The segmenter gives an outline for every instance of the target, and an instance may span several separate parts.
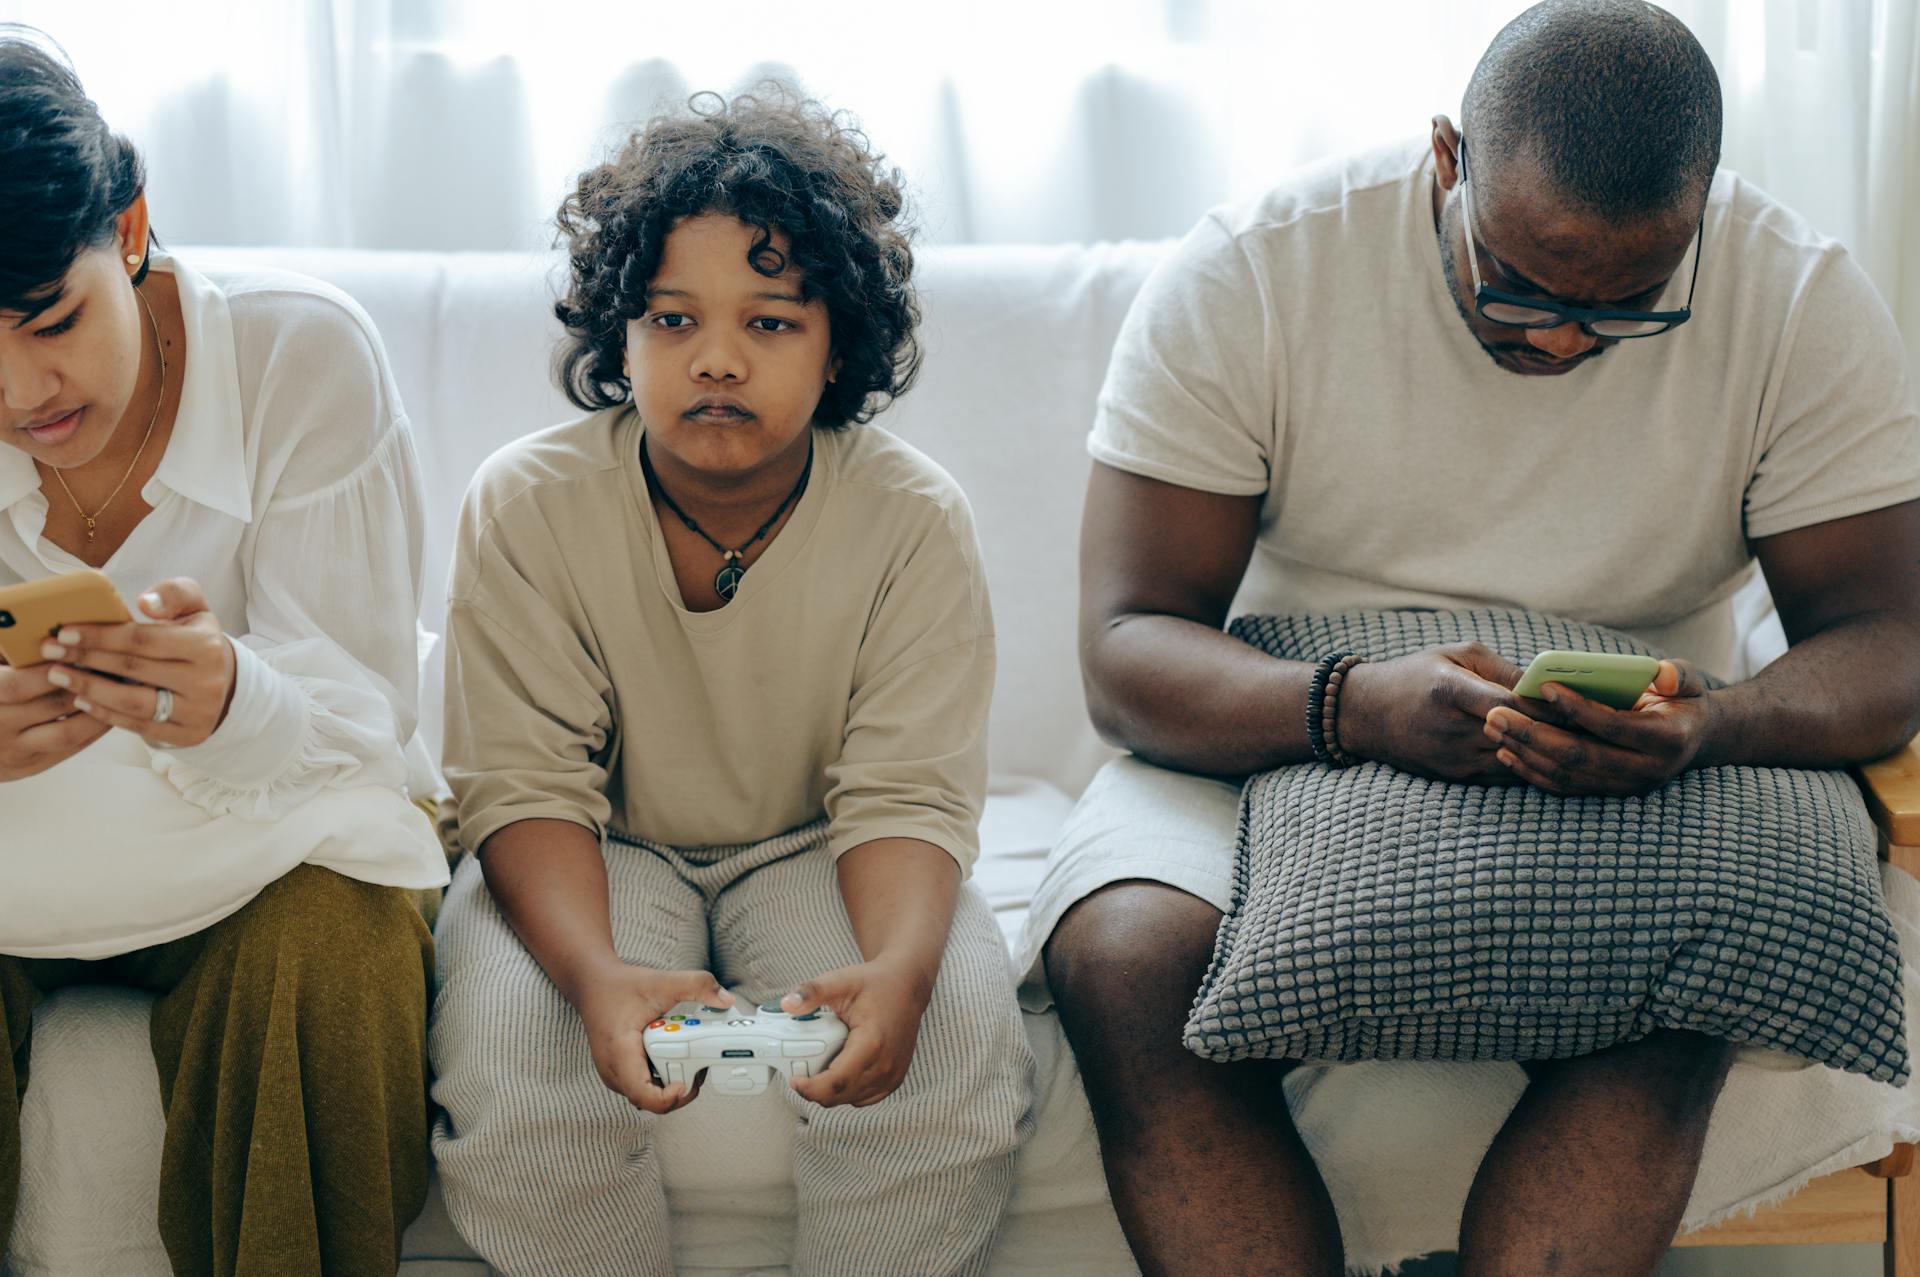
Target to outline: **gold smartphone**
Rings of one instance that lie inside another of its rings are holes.
[[[109,624],[130,622],[133,618],[109,577],[97,570],[87,569],[0,588],[0,654],[11,667],[22,668],[46,663],[40,647],[62,627],[71,624]]]

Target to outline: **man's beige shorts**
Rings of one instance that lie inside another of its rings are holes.
[[[1057,836],[1015,952],[1015,969],[1021,973],[1020,997],[1024,1009],[1040,1012],[1052,1004],[1041,963],[1043,948],[1058,921],[1075,903],[1104,886],[1122,880],[1144,879],[1164,883],[1204,900],[1225,912],[1231,904],[1241,784],[1167,770],[1126,755],[1109,763],[1096,775]]]

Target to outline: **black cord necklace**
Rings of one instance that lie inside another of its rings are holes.
[[[646,441],[643,436],[641,452],[642,467],[650,488],[687,527],[723,555],[725,562],[714,578],[714,589],[724,604],[733,598],[747,569],[740,561],[743,554],[766,535],[773,526],[804,491],[809,480],[813,455],[811,443],[803,470],[796,483],[772,514],[757,531],[737,548],[729,549],[718,542],[697,524],[673,499],[659,481],[651,462]]]

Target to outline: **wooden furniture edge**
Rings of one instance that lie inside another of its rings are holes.
[[[1895,849],[1920,848],[1920,739],[1885,757],[1860,766],[1857,771],[1868,806],[1887,843]],[[1901,865],[1914,873],[1917,865]]]
[[[1737,1216],[1709,1228],[1683,1234],[1674,1242],[1677,1247],[1744,1245],[1785,1245],[1887,1242],[1891,1184],[1908,1185],[1917,1182],[1910,1176],[1891,1180],[1878,1177],[1864,1166],[1816,1178],[1791,1196],[1756,1211],[1751,1217]]]
[[[1912,1174],[1920,1147],[1913,1144],[1896,1144],[1888,1155],[1875,1162],[1867,1164],[1861,1168],[1877,1178],[1887,1179],[1904,1177]]]
[[[1907,1175],[1887,1180],[1888,1208],[1888,1234],[1883,1251],[1883,1277],[1920,1277],[1920,1176]]]

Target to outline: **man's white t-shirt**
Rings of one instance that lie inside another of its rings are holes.
[[[1445,285],[1431,204],[1433,163],[1427,147],[1403,144],[1307,170],[1251,203],[1210,213],[1148,280],[1120,332],[1089,444],[1102,464],[1201,491],[1264,497],[1258,542],[1233,610],[1238,614],[1496,605],[1543,611],[1619,628],[1725,678],[1745,676],[1730,600],[1751,572],[1751,541],[1920,498],[1920,427],[1899,335],[1885,305],[1847,251],[1729,171],[1717,173],[1706,211],[1702,260],[1690,323],[1656,338],[1626,341],[1560,377],[1514,375],[1496,366],[1470,333]],[[1655,308],[1683,304],[1690,259]]]

